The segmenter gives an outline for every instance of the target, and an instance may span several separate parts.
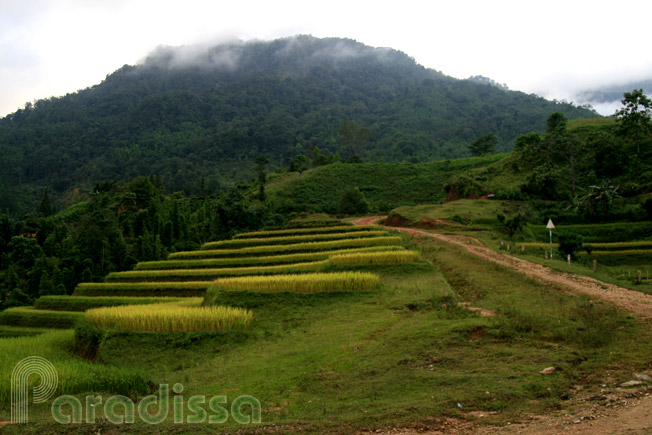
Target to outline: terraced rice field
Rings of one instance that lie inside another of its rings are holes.
[[[211,306],[212,297],[206,297],[208,288],[212,294],[222,291],[277,293],[291,292],[302,293],[372,290],[380,285],[378,276],[372,273],[345,270],[366,265],[414,262],[419,255],[400,246],[402,239],[376,227],[341,226],[265,231],[241,234],[230,240],[206,243],[200,250],[172,253],[166,261],[143,262],[136,265],[134,270],[110,273],[101,283],[79,283],[72,296],[48,296],[40,298],[33,308],[16,308],[0,313],[0,323],[3,327],[72,328],[82,318],[101,328],[124,330],[163,331],[213,331],[245,327],[255,319],[255,313],[238,308]]]

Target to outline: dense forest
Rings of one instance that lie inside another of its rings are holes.
[[[42,294],[70,294],[79,282],[100,281],[108,272],[129,269],[138,261],[166,259],[169,252],[197,249],[204,242],[232,237],[237,232],[281,225],[285,217],[276,213],[268,205],[254,205],[235,188],[212,195],[199,194],[193,197],[186,197],[181,194],[163,194],[160,177],[138,177],[130,182],[104,182],[96,184],[90,194],[81,194],[73,205],[56,215],[46,190],[37,209],[20,220],[15,220],[6,214],[0,215],[0,308],[18,305],[29,305]]]
[[[310,155],[316,147],[332,160],[417,162],[468,156],[467,145],[480,135],[495,134],[498,152],[510,150],[517,135],[544,128],[547,115],[560,110],[568,119],[597,116],[592,110],[508,90],[485,78],[458,80],[420,66],[410,57],[396,50],[372,48],[348,39],[318,39],[306,35],[269,42],[231,43],[204,49],[194,47],[160,48],[138,66],[126,66],[107,76],[101,84],[63,97],[40,100],[0,120],[0,151],[4,163],[0,169],[0,208],[17,217],[36,207],[44,188],[48,188],[53,201],[60,206],[64,193],[71,195],[77,187],[88,192],[96,182],[108,179],[125,180],[141,175],[159,175],[166,190],[197,194],[202,189],[216,192],[239,182],[249,182],[256,157],[264,153],[273,167],[285,167],[296,155]]]

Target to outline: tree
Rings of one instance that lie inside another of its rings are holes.
[[[506,216],[501,213],[497,213],[497,218],[503,225],[509,237],[512,238],[514,234],[522,229],[526,222],[526,218],[523,214],[519,213],[510,216]]]
[[[359,155],[362,149],[371,136],[372,132],[364,127],[359,127],[356,123],[349,121],[344,121],[340,130],[343,138],[342,144],[342,148],[347,158],[347,162],[358,162],[360,159]]]
[[[566,117],[560,112],[555,112],[549,116],[546,122],[546,130],[543,135],[540,149],[544,156],[548,165],[552,165],[561,160],[568,146],[569,136],[566,129],[567,121]]]
[[[531,132],[526,134],[518,136],[515,142],[514,151],[519,152],[524,156],[528,156],[536,153],[539,151],[541,144],[541,138],[539,134],[535,132]]]
[[[650,131],[650,121],[652,118],[652,100],[643,93],[643,89],[636,89],[629,93],[624,93],[624,97],[621,103],[625,106],[615,113],[617,119],[620,124],[618,132],[622,135],[631,137],[635,141],[637,148],[637,154],[640,154],[640,143],[643,136]]]
[[[489,133],[489,134],[478,137],[474,142],[469,145],[469,150],[472,156],[479,156],[492,153],[495,151],[495,147],[497,143],[497,140],[494,133]]]
[[[48,189],[46,188],[43,195],[39,208],[39,214],[45,217],[51,216],[54,212],[55,211],[53,206],[49,198],[48,191]]]
[[[369,204],[362,193],[356,186],[355,188],[345,191],[341,197],[338,207],[338,213],[345,214],[363,214],[367,212],[369,208]]]
[[[323,154],[319,148],[316,145],[312,151],[311,156],[312,161],[311,164],[312,167],[317,167],[325,165],[329,163],[328,158],[324,153]]]
[[[589,186],[589,192],[579,199],[579,208],[591,215],[595,215],[601,212],[608,212],[616,199],[621,197],[618,192],[618,186],[611,185],[610,180],[604,180],[598,185],[593,185]]]
[[[299,154],[293,158],[290,162],[290,167],[289,165],[288,171],[293,172],[299,172],[300,176],[308,167],[311,161],[305,155]]]
[[[258,198],[261,202],[265,200],[265,194],[264,187],[266,179],[266,175],[267,165],[269,164],[269,160],[263,155],[259,155],[255,161],[257,174],[258,178],[259,190]]]

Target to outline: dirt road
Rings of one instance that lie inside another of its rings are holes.
[[[538,264],[512,256],[496,252],[486,247],[476,239],[468,236],[434,233],[412,228],[391,227],[392,229],[418,236],[435,238],[444,242],[460,246],[471,253],[488,261],[511,268],[541,282],[564,288],[572,292],[578,293],[601,299],[627,311],[636,316],[652,324],[652,296],[639,292],[627,289],[588,277],[554,270]],[[372,217],[360,219],[354,222],[357,225],[366,225],[373,224],[385,217],[383,216]]]
[[[591,400],[590,393],[578,394],[575,400],[573,413],[524,417],[522,421],[504,427],[484,426],[471,422],[452,419],[447,420],[441,429],[416,431],[409,429],[398,429],[385,432],[389,434],[484,434],[541,434],[546,435],[561,434],[588,435],[611,434],[652,435],[652,388],[642,387],[636,391],[614,388],[603,391],[609,398],[608,402],[599,404]],[[629,312],[652,326],[652,296],[599,281],[592,278],[554,270],[544,266],[515,257],[493,251],[474,238],[461,235],[434,233],[412,228],[391,227],[392,229],[407,233],[417,237],[431,237],[463,248],[475,255],[488,261],[508,267],[540,282],[554,286],[563,290],[600,299]],[[375,224],[386,216],[377,216],[355,220],[354,225],[366,225]]]

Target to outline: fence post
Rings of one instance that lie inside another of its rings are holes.
[[[593,262],[593,272],[595,273],[597,270],[597,260],[594,259]]]
[[[510,244],[507,244],[506,250],[509,251],[510,251]]]
[[[544,250],[544,256],[546,260],[548,260],[549,254],[547,250]]]
[[[521,247],[521,251],[523,254],[525,250],[525,246],[523,244]]]
[[[569,254],[568,253],[567,258],[568,265],[571,265],[571,254]]]
[[[637,284],[641,284],[641,278],[642,272],[639,268],[639,270],[637,270],[637,275],[636,282]]]

